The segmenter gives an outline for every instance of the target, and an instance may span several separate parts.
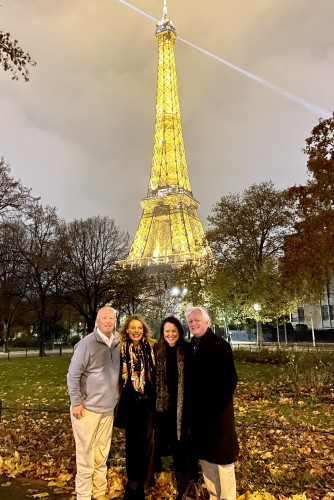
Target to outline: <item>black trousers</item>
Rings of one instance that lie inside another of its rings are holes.
[[[196,481],[198,477],[198,460],[190,455],[190,446],[187,441],[188,437],[181,436],[181,440],[177,441],[177,425],[176,407],[164,412],[159,412],[156,416],[156,433],[155,437],[156,451],[156,470],[161,471],[161,461],[160,457],[165,456],[172,456],[173,461],[173,465],[178,492],[181,493],[185,490],[189,482]]]
[[[138,401],[134,401],[131,409],[129,408],[130,413],[125,430],[126,434],[126,469],[128,480],[128,486],[133,490],[142,490],[154,485],[154,432],[153,427],[151,403],[149,399],[143,399]]]

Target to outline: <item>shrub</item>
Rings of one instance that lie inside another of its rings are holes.
[[[74,336],[70,338],[69,343],[69,345],[73,346],[78,343],[81,339],[82,338],[78,335],[74,335]]]
[[[261,363],[280,364],[289,362],[289,353],[285,351],[281,350],[274,350],[274,351],[264,348],[260,350],[253,351],[249,349],[240,349],[233,351],[234,359],[237,361],[242,361],[252,363]]]
[[[290,359],[276,380],[275,385],[277,389],[283,388],[297,395],[301,393],[313,394],[317,396],[332,394],[334,389],[334,361],[332,352],[301,352],[290,355]]]
[[[22,338],[17,338],[9,342],[9,347],[24,348],[26,348],[30,346],[26,339]]]
[[[308,326],[305,324],[296,324],[295,329],[296,331],[300,332],[304,332],[308,331]]]
[[[282,392],[288,392],[297,395],[301,393],[308,394],[312,394],[317,396],[328,395],[334,396],[334,360],[333,351],[312,351],[290,352],[281,350],[279,351],[271,351],[268,349],[263,349],[255,351],[244,349],[234,351],[234,360],[252,363],[273,364],[283,365],[281,371],[269,385],[268,390],[273,393]]]

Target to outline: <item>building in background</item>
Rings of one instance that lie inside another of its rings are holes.
[[[297,325],[304,325],[311,329],[313,323],[313,328],[317,330],[326,329],[334,329],[334,275],[330,282],[325,285],[322,299],[309,302],[301,303],[296,311],[291,316],[291,322],[295,329]]]

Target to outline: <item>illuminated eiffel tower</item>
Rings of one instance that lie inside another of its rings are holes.
[[[146,198],[141,201],[143,212],[128,258],[120,263],[125,267],[150,266],[160,264],[166,264],[177,267],[189,262],[200,262],[212,259],[212,252],[205,238],[203,228],[197,212],[199,204],[193,197],[188,172],[183,139],[174,52],[174,45],[177,36],[173,24],[167,16],[167,6],[164,0],[163,19],[157,24],[155,33],[159,47],[158,65],[156,116],[154,147],[151,174]]]

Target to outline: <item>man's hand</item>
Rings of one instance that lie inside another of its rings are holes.
[[[84,413],[84,408],[82,404],[81,404],[77,406],[72,406],[72,413],[75,418],[80,419],[84,416],[85,412]]]

